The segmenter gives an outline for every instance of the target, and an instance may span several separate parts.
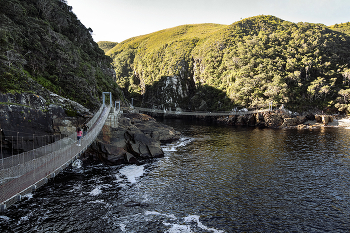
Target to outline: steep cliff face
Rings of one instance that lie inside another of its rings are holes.
[[[118,87],[115,82],[115,73],[110,64],[112,60],[108,57],[104,53],[93,40],[91,35],[92,30],[86,28],[72,11],[72,7],[68,6],[65,0],[42,0],[38,1],[28,0],[2,0],[0,10],[0,93],[18,93],[29,92],[38,94],[43,88],[80,103],[92,110],[98,108],[102,92],[111,91],[116,98],[119,94]]]

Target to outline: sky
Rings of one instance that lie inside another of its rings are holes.
[[[297,23],[298,22],[321,23],[329,26],[338,23],[345,23],[350,21],[350,0],[67,0],[67,4],[73,7],[73,11],[81,22],[88,28],[93,30],[93,37],[96,42],[103,41],[121,42],[132,37],[143,35],[165,29],[187,24],[214,23],[228,25],[245,18],[261,15],[272,15],[285,20]]]

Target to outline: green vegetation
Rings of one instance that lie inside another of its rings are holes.
[[[185,25],[129,39],[118,44],[106,52],[113,60],[113,64],[117,77],[117,82],[127,94],[127,98],[134,97],[142,106],[160,105],[174,107],[180,107],[194,110],[206,105],[206,110],[229,110],[234,106],[252,108],[258,108],[267,107],[271,101],[276,106],[283,104],[293,110],[303,111],[312,108],[333,111],[350,111],[350,23],[335,25],[328,27],[322,24],[302,23],[293,23],[271,16],[262,15],[245,19],[229,25],[205,24]],[[171,93],[166,91],[170,85],[178,91]],[[168,77],[175,77],[172,81]]]
[[[96,43],[98,44],[98,46],[106,53],[111,49],[117,45],[119,43],[115,42],[105,41],[100,41]]]
[[[113,69],[111,65],[112,60],[103,52],[93,40],[91,34],[93,30],[85,28],[72,11],[72,7],[68,6],[65,0],[42,0],[38,1],[28,0],[2,0],[0,10],[0,92],[32,92],[42,94],[43,90],[48,90],[78,102],[91,109],[98,107],[103,91],[111,91],[116,98],[120,94],[118,87],[115,81]]]

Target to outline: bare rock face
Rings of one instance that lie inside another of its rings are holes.
[[[161,147],[161,143],[162,143],[180,139],[180,133],[176,131],[171,127],[165,125],[158,122],[153,118],[145,114],[127,113],[122,115],[119,119],[118,128],[112,128],[105,125],[93,146],[82,156],[86,159],[88,158],[96,160],[96,157],[107,164],[112,164],[114,165],[127,163],[132,164],[138,164],[145,160],[154,158],[163,157],[164,153]]]
[[[75,127],[79,124],[79,119],[84,120],[84,116],[88,115],[92,115],[89,110],[77,103],[54,94],[46,93],[45,97],[34,94],[10,94],[0,94],[0,119],[1,139],[4,158],[5,157],[31,150],[53,142],[60,139],[62,135],[67,135],[75,131]],[[74,113],[75,117],[71,117],[67,115],[67,109]]]

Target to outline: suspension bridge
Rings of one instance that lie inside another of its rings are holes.
[[[115,127],[117,123],[120,109],[120,102],[118,109],[112,106],[112,97],[110,92],[103,92],[103,103],[100,108],[87,124],[89,131],[81,140],[80,146],[77,145],[77,141],[76,132],[69,135],[55,142],[30,151],[4,158],[2,157],[0,167],[0,211],[4,211],[9,206],[16,202],[21,200],[22,196],[33,191],[48,182],[48,179],[52,178],[80,156],[92,143],[96,138],[105,124]],[[109,94],[110,104],[105,103],[105,94]]]
[[[76,132],[55,142],[30,151],[4,158],[2,157],[0,165],[0,211],[4,211],[9,206],[16,202],[21,200],[22,196],[35,190],[46,183],[75,160],[92,144],[105,124],[116,128],[120,111],[120,101],[118,109],[115,102],[114,109],[112,106],[112,97],[110,92],[103,92],[103,103],[100,108],[86,125],[90,128],[88,134],[81,139],[81,146],[77,145]],[[243,115],[271,111],[271,108],[262,110],[250,111],[213,112],[188,112],[179,110],[175,111],[163,109],[138,108],[132,107],[128,109],[146,113],[155,113],[173,115],[196,116],[216,116]],[[106,105],[105,94],[109,94],[110,103]]]
[[[251,111],[245,110],[237,111],[237,110],[221,112],[207,112],[191,111],[175,110],[175,111],[171,109],[162,109],[148,108],[134,107],[135,110],[139,112],[150,113],[162,114],[167,115],[188,116],[229,116],[246,115],[258,113],[260,113],[272,111],[272,107],[269,107],[269,109],[255,110]]]

